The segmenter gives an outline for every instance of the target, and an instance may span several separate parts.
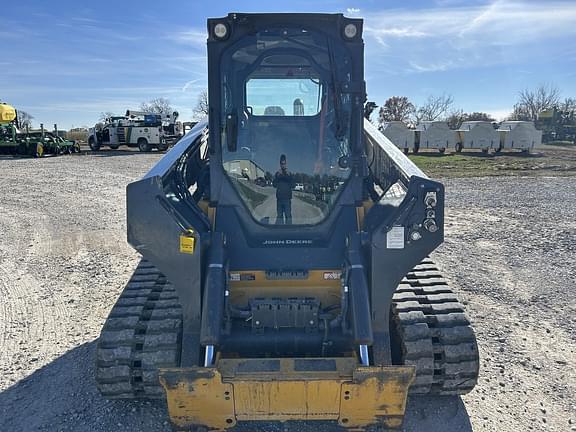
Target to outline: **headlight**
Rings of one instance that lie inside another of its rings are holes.
[[[349,39],[353,39],[357,34],[358,30],[355,24],[349,23],[351,24],[347,24],[344,29],[344,35]]]
[[[228,34],[228,30],[227,26],[223,23],[219,23],[214,26],[214,36],[218,39],[222,39],[226,38]]]

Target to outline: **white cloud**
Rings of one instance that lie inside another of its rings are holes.
[[[411,69],[418,72],[433,72],[444,71],[454,68],[455,62],[450,60],[445,62],[422,63],[418,63],[413,61],[409,62]]]
[[[496,1],[486,6],[440,8],[420,10],[393,10],[366,17],[370,33],[384,35],[391,37],[402,37],[409,35],[436,37],[446,36],[475,38],[479,42],[501,43],[503,41],[526,41],[561,35],[576,33],[576,2],[546,2],[536,3],[501,1]]]
[[[576,35],[576,2],[565,2],[559,1],[543,2],[511,1],[497,0],[486,5],[466,6],[451,6],[419,10],[397,9],[384,11],[367,16],[365,30],[367,42],[367,52],[376,52],[376,48],[370,44],[370,38],[379,45],[378,54],[384,48],[387,53],[401,52],[406,64],[411,66],[413,71],[420,72],[444,70],[488,64],[503,64],[518,58],[531,56],[534,45],[549,43],[550,48],[559,47],[555,40],[573,40]]]
[[[498,121],[502,121],[510,115],[512,110],[509,108],[489,108],[484,110],[481,112],[485,112],[490,115],[495,119]]]
[[[58,112],[80,112],[88,114],[96,114],[102,112],[109,111],[117,113],[122,113],[126,111],[127,107],[138,107],[141,101],[118,98],[107,98],[109,99],[97,100],[92,100],[89,102],[73,102],[65,101],[57,103],[52,103],[26,106],[26,109],[33,112],[45,112],[49,113],[57,111]],[[96,117],[93,122],[96,122]]]
[[[454,6],[459,5],[468,4],[471,2],[468,0],[436,0],[435,3],[436,5],[444,7],[449,6]]]
[[[372,35],[376,39],[380,45],[387,48],[391,45],[386,41],[389,40],[405,38],[418,38],[428,36],[425,32],[409,27],[397,28],[394,27],[379,29],[374,28],[369,26],[365,28],[365,32],[369,35]]]
[[[88,57],[83,60],[90,63],[111,63],[115,62],[115,61],[109,58],[92,57]]]
[[[360,9],[358,8],[347,8],[346,10],[348,14],[353,15],[359,14],[360,13]]]
[[[207,36],[206,31],[196,29],[192,29],[168,34],[166,37],[170,40],[180,43],[194,46],[198,47],[200,46],[204,47],[206,44]]]
[[[192,88],[196,88],[199,86],[195,85],[197,86],[193,85],[200,81],[200,79],[194,79],[196,80],[191,80],[186,82],[182,88],[182,92],[186,92],[188,89]]]
[[[98,24],[101,22],[95,19],[86,17],[76,16],[77,17],[72,17],[71,20],[76,21],[83,23]]]
[[[427,36],[427,33],[411,28],[389,28],[385,29],[379,30],[379,35],[387,35],[399,38],[410,37],[420,37]]]

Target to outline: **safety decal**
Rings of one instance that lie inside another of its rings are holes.
[[[386,243],[386,247],[389,249],[403,249],[405,240],[405,230],[403,226],[394,226],[387,232]]]

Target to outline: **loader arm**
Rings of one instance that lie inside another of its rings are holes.
[[[331,358],[307,365],[308,375],[300,373],[295,360],[277,360],[274,367],[257,359],[242,362],[220,359],[215,367],[203,367],[200,340],[203,312],[202,289],[208,276],[206,251],[212,240],[211,221],[190,193],[197,185],[188,183],[194,176],[186,175],[186,170],[197,158],[202,139],[206,138],[206,123],[201,123],[183,139],[141,180],[129,186],[127,195],[129,242],[160,269],[175,286],[183,309],[182,368],[162,370],[161,380],[167,391],[171,416],[175,424],[184,427],[193,424],[203,424],[221,428],[233,426],[238,421],[308,419],[338,420],[342,426],[351,427],[377,423],[395,427],[401,423],[408,387],[415,371],[410,367],[392,367],[390,358],[389,311],[392,294],[403,276],[442,240],[442,186],[431,181],[369,123],[363,126],[367,153],[373,160],[370,169],[374,185],[383,196],[375,202],[365,203],[356,210],[364,215],[357,220],[364,228],[352,234],[346,267],[347,284],[363,284],[371,301],[350,295],[350,309],[353,323],[362,318],[369,318],[367,322],[358,324],[354,339],[370,347],[371,364],[380,366],[362,366],[359,351],[357,361]],[[429,191],[434,191],[437,231],[427,244],[406,240],[404,248],[413,248],[408,255],[397,244],[390,250],[387,235],[393,227],[403,227],[407,232],[413,228],[414,215],[419,214],[418,232],[423,231],[425,200]],[[181,237],[194,236],[196,247],[191,255],[180,251]],[[261,382],[274,377],[283,381],[274,390]],[[193,392],[190,383],[203,383],[208,387],[205,393]],[[266,410],[253,395],[263,393],[270,402]],[[386,414],[373,405],[373,401],[386,401]],[[333,393],[334,398],[328,400],[322,395],[314,404],[313,394],[323,395]],[[207,402],[221,400],[213,409],[206,409]],[[286,394],[301,394],[298,398],[286,400]],[[356,395],[355,404],[350,405],[350,391]],[[249,340],[239,339],[237,344],[247,344]],[[299,407],[297,401],[305,401],[306,405]],[[250,371],[240,374],[231,370]],[[319,368],[323,379],[318,379]]]

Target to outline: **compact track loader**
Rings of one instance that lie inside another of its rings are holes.
[[[208,21],[209,118],[199,123],[140,180],[127,187],[128,241],[143,257],[104,325],[97,349],[97,388],[108,398],[167,398],[170,419],[178,430],[225,430],[243,422],[324,421],[345,429],[398,428],[402,423],[408,394],[451,395],[468,393],[477,381],[479,363],[476,339],[462,308],[428,256],[443,240],[444,187],[427,177],[362,116],[365,96],[362,20],[327,14],[237,14]]]

